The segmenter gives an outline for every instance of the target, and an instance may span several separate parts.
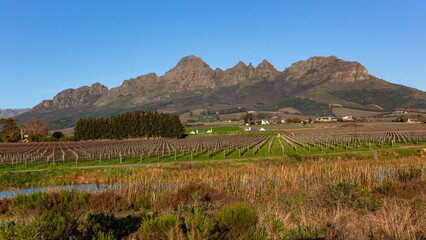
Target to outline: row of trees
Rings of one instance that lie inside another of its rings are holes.
[[[176,138],[181,137],[184,133],[184,127],[177,115],[171,115],[154,111],[137,111],[131,113],[129,112],[116,116],[105,118],[93,118],[79,119],[74,129],[74,133],[75,139],[80,140],[107,139],[118,139],[144,137],[157,137]]]

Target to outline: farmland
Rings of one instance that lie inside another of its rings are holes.
[[[425,177],[426,131],[422,125],[373,124],[331,124],[273,125],[265,126],[266,132],[245,132],[233,126],[211,126],[204,129],[214,129],[212,134],[195,135],[185,139],[152,139],[104,140],[69,142],[15,143],[0,144],[0,191],[18,190],[29,188],[46,187],[44,191],[15,195],[10,198],[0,199],[0,235],[2,239],[58,239],[268,239],[421,239],[425,237],[426,181]],[[79,190],[58,190],[73,185]],[[83,191],[84,188],[103,189],[96,191]]]
[[[120,164],[127,163],[146,163],[217,159],[233,159],[257,157],[286,156],[354,152],[392,148],[396,148],[404,146],[426,144],[426,132],[394,131],[396,132],[374,132],[368,133],[321,135],[302,134],[298,135],[292,134],[280,134],[276,135],[271,133],[221,137],[178,139],[126,140],[65,142],[19,143],[0,144],[0,163],[2,167],[29,167],[41,164],[46,166],[77,165],[112,163]]]

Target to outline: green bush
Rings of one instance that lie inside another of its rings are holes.
[[[138,196],[132,204],[132,206],[133,210],[138,211],[143,210],[147,210],[152,208],[153,207],[151,197],[150,195],[142,193],[142,194]]]
[[[78,225],[78,221],[68,214],[62,214],[58,211],[45,210],[38,221],[36,221],[36,225],[39,233],[42,239],[67,239],[71,236],[74,235],[77,230]]]
[[[381,207],[382,203],[371,198],[371,194],[368,190],[361,187],[356,184],[345,182],[339,182],[341,183],[327,185],[325,191],[324,202],[326,206],[338,207],[347,208],[366,208],[372,211],[379,209]]]
[[[77,231],[78,225],[78,221],[69,214],[63,214],[58,211],[44,210],[39,219],[34,221],[29,224],[21,223],[8,222],[0,224],[0,229],[1,239],[46,239],[70,239],[73,237],[77,237],[81,234]]]
[[[146,217],[142,219],[142,223],[141,226],[138,231],[139,237],[141,239],[168,239],[168,237],[172,229],[175,227],[176,219],[174,215],[164,215],[166,216],[152,217]]]
[[[214,215],[214,221],[210,230],[210,239],[254,239],[256,234],[256,226],[258,218],[255,212],[249,208],[238,202],[237,204],[225,206]]]
[[[56,133],[55,131],[52,135],[52,137],[56,138],[58,140],[65,137],[63,133],[58,131]]]
[[[6,222],[0,223],[0,239],[7,240],[13,240],[40,239],[39,234],[38,235],[37,230],[33,224],[17,223],[9,221]]]
[[[96,235],[92,237],[92,240],[116,240],[117,238],[111,233],[106,233],[99,231]]]
[[[208,238],[208,227],[211,221],[212,220],[207,217],[206,210],[202,207],[193,206],[187,211],[183,215],[180,219],[179,229],[181,230],[184,235],[188,236],[192,236],[196,239],[204,239]]]
[[[113,215],[106,215],[102,213],[99,214],[89,213],[86,216],[86,220],[84,225],[85,229],[85,234],[88,238],[96,236],[100,234],[104,234],[106,238],[107,237],[113,237],[119,239],[121,239],[138,230],[141,224],[142,218],[129,216],[121,218],[117,218]],[[103,233],[109,233],[108,235]]]
[[[304,227],[300,225],[296,227],[291,229],[285,229],[282,234],[281,239],[286,240],[301,239],[299,240],[306,239],[318,239],[324,234],[323,230],[319,228],[315,228],[311,225],[306,226]]]
[[[43,135],[39,134],[32,134],[28,136],[27,140],[30,142],[39,142],[43,141],[44,138]]]

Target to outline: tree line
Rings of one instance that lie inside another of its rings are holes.
[[[78,120],[74,129],[74,133],[75,139],[80,140],[109,139],[122,139],[127,138],[150,137],[179,138],[184,134],[184,127],[177,115],[172,115],[164,113],[160,113],[155,111],[137,111],[133,112],[129,112],[106,118],[96,118],[92,117]]]

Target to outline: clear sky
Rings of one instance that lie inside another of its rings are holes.
[[[33,107],[44,99],[50,99],[60,91],[69,88],[74,88],[99,82],[110,88],[121,85],[123,80],[151,72],[162,75],[186,55],[197,55],[213,68],[229,68],[241,61],[255,65],[266,59],[281,71],[296,61],[306,59],[312,56],[327,56],[334,55],[347,61],[357,61],[366,66],[370,74],[390,82],[426,90],[426,1],[421,0],[351,1],[321,1],[317,0],[307,1],[249,1],[214,0],[182,1],[140,1],[30,0],[26,1],[12,0],[0,0],[0,108],[12,108]]]

